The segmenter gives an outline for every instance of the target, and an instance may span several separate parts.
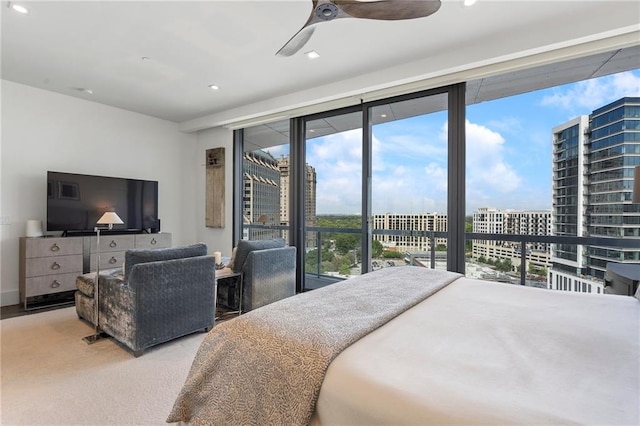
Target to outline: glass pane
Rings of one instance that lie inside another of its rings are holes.
[[[629,239],[638,239],[640,206],[631,202],[634,164],[640,163],[640,136],[637,130],[640,123],[640,99],[631,97],[638,94],[639,71],[635,70],[467,106],[467,146],[466,183],[467,231],[494,235],[486,240],[467,238],[467,276],[479,271],[500,282],[500,262],[512,262],[511,271],[523,276],[527,284],[556,290],[603,293],[608,263],[638,263],[640,251],[635,247],[625,246]],[[607,237],[607,246],[596,240],[592,237]],[[525,256],[523,269],[520,256]]]
[[[447,130],[447,94],[440,94],[373,107],[371,111],[373,126],[372,175],[372,206],[373,220],[372,269],[408,264],[446,269],[447,231],[447,153],[448,149]]]
[[[361,273],[361,261],[360,256],[362,217],[362,112],[355,112],[308,121],[306,125],[306,160],[308,188],[305,199],[306,216],[305,233],[306,246],[305,275],[304,289],[316,288]]]
[[[276,238],[284,238],[288,242],[288,208],[289,120],[257,126],[245,129],[244,134],[243,174],[242,195],[242,239],[257,240]]]

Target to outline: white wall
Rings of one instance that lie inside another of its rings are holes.
[[[159,181],[159,213],[162,231],[173,233],[173,245],[183,245],[206,239],[211,241],[210,253],[219,247],[215,242],[221,232],[206,233],[195,224],[204,224],[204,179],[203,174],[204,152],[198,164],[194,161],[202,150],[197,135],[181,133],[176,123],[2,80],[1,92],[2,104],[0,171],[0,304],[5,307],[19,302],[18,280],[19,238],[25,235],[25,224],[28,219],[40,219],[46,225],[46,170],[145,179]]]

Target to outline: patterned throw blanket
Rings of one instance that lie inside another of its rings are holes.
[[[408,266],[383,269],[276,302],[216,326],[211,330],[199,348],[188,376],[166,422],[184,421],[194,425],[264,425],[268,424],[307,425],[312,417],[326,370],[333,359],[346,347],[431,295],[461,276],[455,273]]]

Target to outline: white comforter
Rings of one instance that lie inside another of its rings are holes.
[[[461,278],[344,350],[330,365],[321,388],[314,421],[323,424],[518,424],[563,424],[640,425],[640,301],[633,297],[568,293]]]

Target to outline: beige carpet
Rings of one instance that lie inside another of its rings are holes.
[[[186,377],[198,347],[206,333],[197,333],[146,350],[143,356],[136,358],[110,338],[88,346],[81,338],[92,333],[94,329],[76,317],[75,307],[0,320],[1,371],[0,418],[2,425],[163,425]]]

